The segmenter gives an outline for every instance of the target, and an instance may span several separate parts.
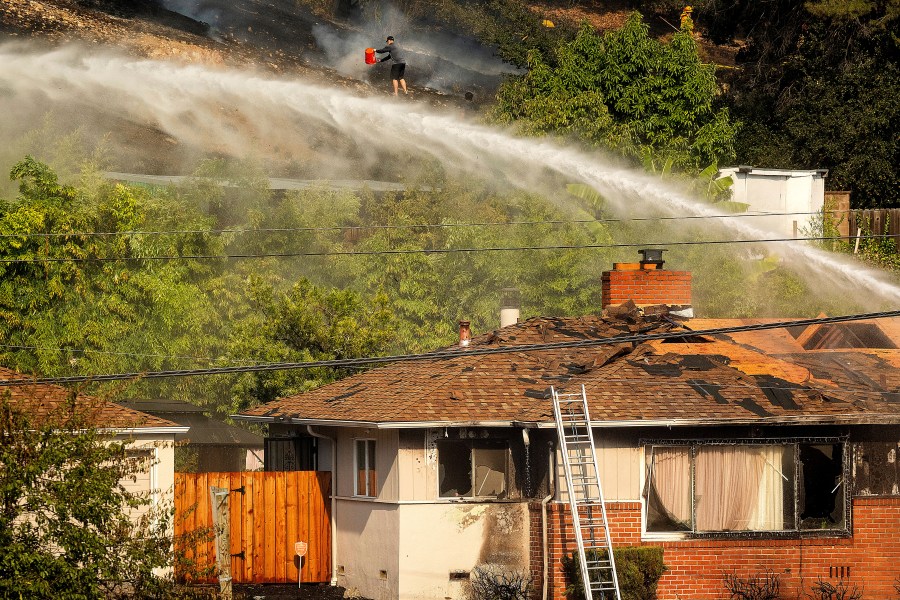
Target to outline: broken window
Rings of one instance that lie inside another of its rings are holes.
[[[671,532],[713,533],[734,532],[778,532],[814,529],[846,530],[845,509],[843,443],[815,444],[750,444],[716,444],[655,445],[646,447],[645,512],[645,531],[654,533]]]
[[[799,444],[799,461],[802,474],[802,485],[799,504],[801,529],[828,529],[843,528],[845,511],[844,498],[843,444]]]
[[[355,457],[357,477],[355,483],[355,495],[359,496],[372,497],[377,496],[377,474],[375,466],[375,449],[376,445],[375,440],[369,439],[355,439],[356,453]]]
[[[492,440],[441,440],[437,442],[438,452],[438,488],[440,497],[476,497],[503,498],[507,496],[509,465],[509,448],[507,442]]]

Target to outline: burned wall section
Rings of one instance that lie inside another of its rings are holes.
[[[900,496],[900,466],[897,461],[900,457],[900,427],[868,427],[860,430],[852,450],[853,496]]]

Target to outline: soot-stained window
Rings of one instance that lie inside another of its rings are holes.
[[[735,444],[709,443],[648,444],[645,448],[646,474],[643,496],[645,500],[645,528],[648,533],[737,534],[818,530],[836,532],[847,532],[844,443],[757,443]]]
[[[438,458],[438,489],[440,497],[505,498],[508,493],[508,480],[510,455],[508,442],[500,440],[485,440],[441,440],[437,442]]]

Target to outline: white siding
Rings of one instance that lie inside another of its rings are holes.
[[[600,477],[605,501],[634,501],[640,499],[641,487],[641,450],[636,441],[632,436],[601,429],[593,429],[600,471]],[[557,479],[559,492],[556,496],[558,500],[567,501],[565,474],[559,449],[557,449]]]
[[[378,487],[377,500],[387,502],[396,501],[399,495],[398,470],[397,458],[398,452],[398,431],[394,429],[386,430],[359,428],[339,428],[328,433],[337,436],[337,468],[336,479],[337,495],[341,497],[350,497],[354,495],[355,467],[355,439],[374,439],[376,443],[376,468]]]

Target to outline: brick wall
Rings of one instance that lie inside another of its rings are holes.
[[[620,304],[630,300],[639,305],[667,304],[672,305],[691,305],[691,273],[687,271],[674,271],[655,269],[641,269],[639,270],[619,270],[607,271],[602,274],[602,307]]]
[[[725,597],[724,574],[734,573],[741,577],[754,576],[767,570],[779,574],[783,599],[789,600],[804,599],[818,578],[837,584],[840,567],[844,567],[844,581],[862,588],[864,600],[888,600],[900,597],[893,587],[900,573],[900,497],[885,498],[854,498],[853,503],[853,538],[794,539],[788,540],[688,540],[672,542],[646,542],[664,548],[664,561],[670,570],[661,578],[658,590],[658,600],[718,600]],[[549,598],[562,600],[566,584],[561,567],[561,557],[575,549],[568,504],[550,503],[548,507],[548,546],[550,551]],[[606,506],[614,545],[641,545],[640,502],[611,502]],[[542,587],[542,544],[540,503],[531,503],[532,571],[535,598],[540,598]]]

